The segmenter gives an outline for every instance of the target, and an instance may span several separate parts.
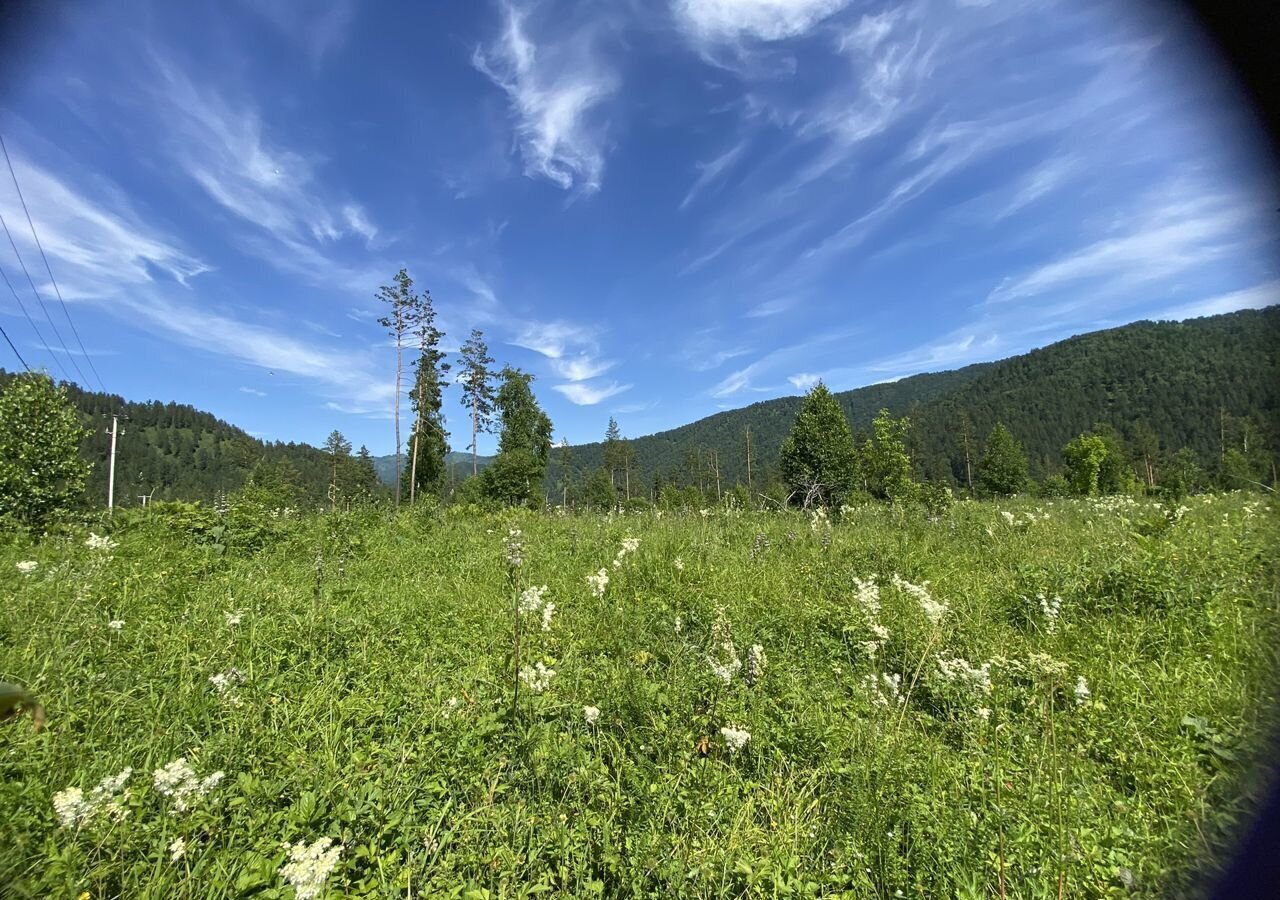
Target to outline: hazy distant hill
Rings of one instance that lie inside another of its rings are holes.
[[[455,483],[460,481],[471,474],[472,464],[472,458],[470,452],[451,451],[446,456],[446,464],[448,465]],[[379,478],[384,484],[394,485],[395,475],[395,456],[389,455],[373,457],[374,465]],[[478,471],[484,468],[493,460],[492,456],[479,455],[476,460]],[[407,457],[402,459],[402,466],[407,463]]]

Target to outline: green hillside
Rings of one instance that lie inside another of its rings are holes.
[[[1142,322],[1074,337],[1025,354],[944,373],[920,375],[836,394],[857,433],[865,433],[879,408],[912,418],[912,455],[918,476],[962,484],[965,470],[964,434],[969,433],[971,458],[997,421],[1002,421],[1025,446],[1035,478],[1058,469],[1061,447],[1074,436],[1100,422],[1110,423],[1131,440],[1149,428],[1165,453],[1190,446],[1209,467],[1219,454],[1225,435],[1245,416],[1257,422],[1274,457],[1278,445],[1276,424],[1280,416],[1280,306],[1181,322]],[[801,401],[789,396],[717,414],[665,432],[630,440],[636,458],[631,475],[633,494],[648,495],[656,475],[669,482],[714,489],[714,468],[718,466],[722,488],[746,479],[747,428],[751,434],[753,481],[761,485],[776,471],[779,450]],[[572,447],[572,465],[578,474],[603,465],[602,442]],[[561,479],[556,452],[547,483]]]

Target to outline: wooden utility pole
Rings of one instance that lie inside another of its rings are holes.
[[[710,451],[716,487],[717,499],[718,503],[721,499],[720,472],[718,462],[718,450]]]
[[[973,495],[973,483],[971,467],[971,460],[969,446],[969,427],[966,421],[962,429],[964,447],[967,485],[972,498]]]
[[[111,429],[109,433],[111,437],[109,466],[108,487],[108,508],[109,512],[113,510],[114,502],[114,492],[115,468],[118,428],[118,414],[111,414],[112,422]]]

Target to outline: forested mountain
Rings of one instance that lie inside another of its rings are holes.
[[[1251,438],[1274,460],[1280,453],[1280,306],[1174,323],[1143,322],[1074,337],[1020,356],[861,388],[836,395],[860,439],[881,407],[911,418],[910,448],[917,477],[960,485],[966,481],[965,455],[976,463],[988,433],[1001,421],[1025,447],[1033,478],[1059,471],[1063,444],[1098,423],[1109,423],[1132,444],[1159,456],[1190,447],[1209,470],[1225,450]],[[209,499],[242,486],[256,467],[293,482],[306,502],[323,502],[329,481],[329,457],[320,449],[301,443],[263,442],[208,413],[177,403],[139,403],[66,385],[90,432],[81,451],[93,464],[85,497],[96,506],[106,497],[109,413],[122,413],[125,436],[118,444],[116,502],[132,506],[143,493],[159,499]],[[699,487],[714,497],[717,472],[721,491],[747,480],[747,445],[749,428],[753,484],[759,487],[777,479],[778,452],[800,405],[801,397],[784,397],[717,414],[671,430],[629,440],[631,495],[650,497],[655,481]],[[603,462],[603,442],[570,447],[568,456],[576,493]],[[562,496],[564,450],[553,449],[546,484],[550,496]],[[457,485],[470,474],[470,454],[454,451],[448,454],[449,483]],[[393,456],[372,458],[380,478],[390,483]],[[0,370],[0,386],[13,376]]]
[[[880,408],[911,417],[911,449],[917,477],[964,484],[966,439],[974,462],[995,423],[1003,422],[1026,449],[1033,478],[1059,471],[1061,447],[1071,438],[1098,423],[1109,423],[1131,442],[1155,443],[1164,454],[1189,446],[1208,467],[1238,435],[1243,419],[1251,422],[1274,458],[1280,445],[1280,306],[1180,322],[1142,322],[1074,337],[1022,355],[942,373],[922,375],[836,394],[859,438],[868,432],[871,420]],[[800,398],[788,396],[721,413],[672,430],[630,440],[632,495],[649,496],[656,476],[667,484],[698,485],[714,494],[717,468],[722,489],[746,480],[747,436],[749,427],[754,484],[760,485],[775,477],[779,450],[800,405]],[[569,459],[577,477],[603,465],[603,442],[571,447]],[[555,450],[547,488],[558,494],[561,452]]]
[[[209,499],[242,486],[255,467],[267,467],[293,481],[306,501],[321,502],[329,482],[329,459],[323,451],[306,444],[261,441],[208,413],[185,404],[152,402],[129,402],[116,395],[85,391],[73,383],[66,383],[68,394],[90,433],[81,446],[81,455],[92,464],[84,495],[92,505],[105,505],[107,493],[110,414],[121,414],[117,447],[115,496],[118,505],[138,505],[142,494],[157,499]],[[14,375],[0,371],[0,388]]]
[[[449,476],[448,484],[456,485],[472,474],[472,458],[470,452],[449,451],[444,458]],[[387,485],[393,485],[395,477],[395,455],[373,456],[374,467],[380,481]],[[492,456],[479,455],[476,460],[478,470],[482,470],[493,460]],[[402,466],[406,464],[406,460],[402,458]]]

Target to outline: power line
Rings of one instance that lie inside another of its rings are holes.
[[[11,162],[2,134],[0,134],[0,150],[3,154],[35,243],[40,253],[56,295],[62,307],[64,314],[78,345],[103,392],[106,393],[106,388],[91,358],[86,349],[70,316],[68,308],[58,286],[45,252],[39,239]]]
[[[0,267],[0,277],[9,289],[26,319],[31,326],[37,337],[46,350],[50,350],[52,358],[55,364],[62,373],[64,380],[69,380],[68,373],[56,355],[53,354],[35,322],[31,317],[16,290],[12,285],[2,267]]]
[[[2,215],[0,215],[0,226],[4,230],[19,264],[31,287],[48,323],[52,329],[59,344],[80,377],[82,383],[87,385],[88,380],[80,369],[48,312],[38,291],[21,257],[11,233]]]
[[[15,346],[5,330],[0,325],[0,335],[3,335],[4,339],[15,355],[27,371],[30,372],[30,367]]]

